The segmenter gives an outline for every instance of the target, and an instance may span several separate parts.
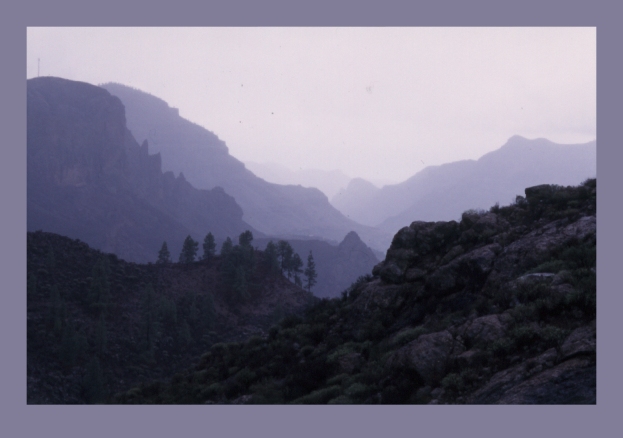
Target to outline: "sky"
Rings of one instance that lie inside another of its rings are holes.
[[[296,169],[340,170],[351,177],[398,182],[403,181],[427,166],[466,159],[475,159],[502,146],[513,134],[535,139],[543,137],[559,143],[582,143],[596,139],[596,31],[595,27],[487,28],[344,27],[146,28],[41,28],[27,28],[27,77],[54,76],[96,84],[117,82],[143,90],[179,109],[181,116],[212,131],[227,144],[230,154],[242,161],[272,162]]]

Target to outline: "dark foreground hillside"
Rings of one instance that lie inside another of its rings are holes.
[[[244,342],[214,344],[201,358],[199,363],[167,382],[160,381],[136,387],[113,398],[116,403],[304,403],[543,404],[595,404],[596,398],[596,180],[589,180],[579,187],[538,186],[526,189],[526,198],[518,197],[514,205],[464,213],[460,222],[415,222],[397,233],[384,261],[375,267],[372,276],[362,277],[338,299],[324,299],[301,317],[288,317],[269,331],[267,337],[254,337]]]
[[[299,313],[316,300],[311,294],[294,285],[268,264],[263,253],[248,246],[234,245],[227,256],[214,256],[210,260],[190,263],[138,264],[125,262],[114,255],[91,249],[83,242],[51,233],[35,232],[27,234],[27,400],[29,404],[50,403],[89,403],[104,402],[115,393],[126,390],[140,383],[163,379],[168,380],[177,372],[188,368],[214,343],[247,339],[253,335],[265,336],[271,326],[287,315]]]

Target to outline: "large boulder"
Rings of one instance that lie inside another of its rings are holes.
[[[465,351],[465,347],[460,339],[455,339],[449,331],[445,330],[444,331],[422,335],[398,350],[387,359],[386,366],[391,367],[411,367],[415,369],[425,381],[434,381],[439,377],[444,375],[447,367],[452,356],[457,355]]]

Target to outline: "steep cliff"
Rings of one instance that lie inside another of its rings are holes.
[[[125,110],[120,100],[101,88],[84,83],[49,77],[30,79],[27,85],[27,181],[28,199],[27,226],[29,231],[43,230],[81,239],[96,248],[113,253],[130,261],[154,261],[163,241],[167,241],[171,251],[177,255],[187,234],[200,241],[209,232],[220,238],[233,237],[252,227],[242,220],[242,210],[231,197],[220,188],[197,190],[181,175],[176,178],[172,173],[162,173],[160,155],[149,155],[147,141],[139,146],[125,125]]]

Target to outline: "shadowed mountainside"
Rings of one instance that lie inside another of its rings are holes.
[[[163,241],[167,241],[171,252],[177,257],[187,234],[200,241],[210,231],[220,239],[236,236],[246,229],[255,230],[242,220],[242,211],[233,198],[220,189],[197,190],[181,175],[176,178],[171,172],[162,173],[160,155],[149,155],[146,141],[140,147],[125,125],[125,112],[121,101],[103,89],[89,84],[50,77],[42,77],[27,81],[27,229],[49,231],[81,239],[96,248],[113,253],[129,261],[155,261]]]
[[[101,86],[120,98],[125,107],[128,126],[137,139],[146,139],[153,150],[161,154],[163,169],[176,173],[183,172],[188,181],[196,187],[208,190],[218,185],[233,196],[244,211],[244,220],[260,231],[268,235],[297,235],[305,238],[316,236],[326,239],[338,240],[351,231],[356,231],[368,246],[383,251],[390,236],[371,227],[364,226],[347,218],[330,204],[327,197],[318,189],[299,186],[271,184],[256,176],[238,160],[230,155],[224,142],[211,132],[204,128],[180,117],[177,109],[171,107],[163,100],[144,92],[120,84],[110,83]]]
[[[267,268],[262,253],[249,248],[247,263],[234,257],[244,252],[235,249],[230,257],[215,256],[209,260],[191,263],[142,264],[128,263],[116,257],[90,248],[83,242],[44,231],[27,234],[27,403],[32,404],[74,404],[98,402],[113,394],[144,382],[169,379],[198,360],[202,353],[217,342],[246,340],[253,336],[265,336],[271,326],[285,316],[298,313],[318,299]],[[231,264],[239,271],[244,264],[245,280],[243,290],[231,274]]]

